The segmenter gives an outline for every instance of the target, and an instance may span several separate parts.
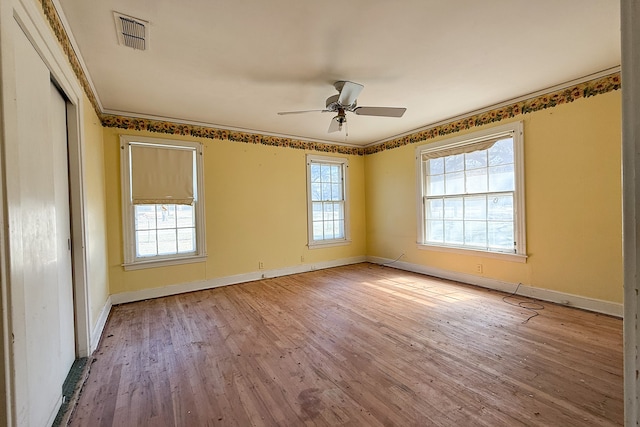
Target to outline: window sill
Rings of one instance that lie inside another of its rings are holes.
[[[128,271],[168,266],[184,264],[197,263],[206,261],[208,255],[195,255],[197,256],[181,257],[171,258],[153,259],[122,264],[125,271]]]
[[[493,252],[463,248],[431,245],[418,243],[418,249],[439,252],[451,253],[497,259],[506,261],[522,263],[526,263],[528,256],[526,255],[509,253]]]
[[[317,249],[338,246],[342,246],[351,244],[351,240],[333,240],[335,241],[319,242],[309,243],[308,246],[309,249]]]

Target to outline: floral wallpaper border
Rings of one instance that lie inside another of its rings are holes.
[[[367,155],[451,134],[474,127],[497,122],[502,120],[571,102],[580,99],[619,90],[621,86],[620,73],[617,72],[604,77],[581,83],[577,85],[539,96],[455,121],[423,130],[412,134],[367,147],[351,147],[334,144],[313,142],[282,137],[276,137],[214,128],[138,118],[131,118],[113,115],[102,115],[102,126],[134,130],[144,130],[152,132],[199,137],[247,143],[353,155]]]
[[[378,144],[366,147],[353,147],[329,143],[314,142],[283,137],[279,137],[200,126],[148,119],[136,118],[105,114],[101,112],[96,98],[59,17],[55,6],[52,0],[41,0],[41,4],[50,26],[68,59],[72,68],[104,127],[146,131],[178,135],[184,135],[246,143],[352,155],[366,155],[421,142],[475,127],[497,122],[502,120],[548,108],[620,89],[621,85],[620,73],[618,72],[556,91],[441,125],[436,126]]]
[[[365,155],[372,154],[410,144],[421,142],[441,136],[447,135],[474,127],[496,122],[523,114],[530,113],[563,104],[572,102],[578,99],[603,94],[620,89],[621,85],[620,73],[618,72],[606,76],[585,82],[563,89],[535,97],[499,108],[430,128],[365,148]]]
[[[361,147],[353,147],[327,143],[313,142],[283,137],[278,137],[200,126],[139,118],[132,118],[114,115],[102,115],[102,126],[107,127],[162,133],[177,135],[181,135],[246,143],[317,151],[329,153],[337,153],[349,155],[363,155],[365,150]]]
[[[82,68],[68,36],[60,19],[55,6],[52,0],[41,0],[41,6],[51,29],[61,46],[70,64],[86,95],[89,99],[98,117],[103,113],[100,110],[99,105],[89,82]]]

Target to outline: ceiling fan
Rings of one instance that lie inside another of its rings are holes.
[[[361,107],[357,106],[357,98],[364,86],[360,84],[348,81],[336,81],[333,86],[340,93],[330,96],[326,101],[326,109],[282,112],[278,112],[279,115],[298,114],[312,112],[335,112],[337,114],[331,121],[328,131],[329,133],[341,131],[346,122],[346,112],[353,112],[358,115],[376,116],[385,117],[402,117],[407,108],[389,107]]]

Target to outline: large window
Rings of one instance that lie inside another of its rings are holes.
[[[330,245],[347,243],[349,239],[347,192],[347,179],[348,163],[347,159],[311,155],[307,155],[307,183],[308,205],[308,231],[309,247],[321,245]]]
[[[202,166],[202,144],[126,136],[121,136],[121,147],[124,249],[125,269],[131,269],[197,261],[203,259],[205,250],[204,234]]]
[[[455,248],[493,253],[525,255],[523,159],[522,154],[522,124],[515,123],[418,148],[417,153],[419,175],[420,205],[419,243],[429,247]]]

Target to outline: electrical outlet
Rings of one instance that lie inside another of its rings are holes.
[[[302,262],[304,262],[305,261],[304,256],[305,255],[301,255],[300,260]]]
[[[259,261],[258,264],[258,268],[260,269],[264,269],[264,263],[261,261]]]
[[[482,273],[483,271],[483,265],[481,264],[476,264],[476,272],[478,273]]]

